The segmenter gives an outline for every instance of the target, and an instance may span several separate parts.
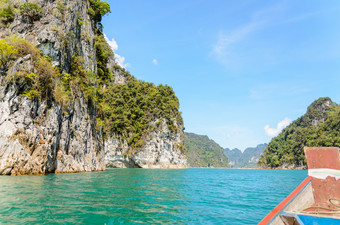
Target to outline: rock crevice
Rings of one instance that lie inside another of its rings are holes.
[[[9,76],[19,73],[36,73],[33,55],[28,54],[19,58],[6,69],[1,68],[0,79],[0,175],[13,175],[80,172],[105,170],[105,167],[176,168],[186,167],[186,158],[176,145],[182,142],[182,129],[178,129],[178,134],[172,134],[168,129],[166,123],[148,135],[144,145],[139,150],[133,149],[118,135],[112,134],[104,139],[101,128],[96,126],[97,112],[97,107],[81,94],[76,96],[66,111],[50,96],[46,99],[28,98],[21,93],[28,87],[24,82],[14,84],[7,80]],[[43,54],[49,56],[53,66],[58,66],[60,73],[71,73],[72,56],[79,56],[84,59],[82,67],[93,74],[97,74],[97,62],[95,46],[95,25],[88,11],[90,5],[88,1],[81,0],[67,1],[53,1],[35,0],[35,4],[40,5],[44,13],[39,20],[31,21],[24,18],[17,13],[11,25],[1,28],[0,39],[16,35],[28,41],[39,48]],[[126,73],[120,73],[116,66],[113,55],[108,61],[107,66],[114,74],[113,81],[110,85],[122,84],[126,83]],[[17,7],[27,1],[21,0],[13,0],[12,3]],[[47,94],[53,96],[53,92]]]

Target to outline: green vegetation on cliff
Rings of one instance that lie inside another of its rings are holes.
[[[14,17],[14,13],[12,9],[10,7],[7,7],[0,9],[0,21],[6,25],[7,24],[13,21]]]
[[[304,146],[312,147],[317,146],[331,147],[332,146],[340,147],[340,106],[332,102],[330,98],[326,97],[324,98],[320,98],[312,103],[308,108],[306,114],[296,120],[282,131],[277,137],[273,138],[265,150],[258,163],[259,166],[269,167],[273,168],[281,166],[285,167],[290,166],[306,166],[306,161],[303,150]]]
[[[14,19],[15,14],[14,11],[13,5],[11,1],[9,0],[1,0],[0,3],[0,27],[2,27],[2,25],[6,26],[11,23]]]
[[[192,133],[185,133],[184,141],[184,145],[188,151],[186,153],[189,166],[192,167],[229,167],[228,160],[226,156],[222,147],[205,135],[199,135]]]
[[[22,16],[27,18],[31,23],[35,20],[39,20],[42,16],[43,15],[43,11],[41,7],[38,5],[34,3],[28,2],[24,2],[26,3],[21,4],[19,8],[20,12],[20,13]]]
[[[179,127],[182,127],[183,124],[179,110],[179,102],[174,92],[171,87],[162,85],[156,86],[151,83],[140,81],[131,76],[127,71],[123,70],[127,77],[127,84],[121,84],[111,85],[104,89],[101,94],[100,107],[104,120],[104,132],[108,135],[112,134],[112,133],[121,135],[128,143],[131,147],[138,148],[144,144],[144,139],[148,133],[161,123],[159,120],[164,118],[171,132],[177,133]],[[179,124],[175,124],[175,118],[176,120]],[[153,124],[153,122],[158,121],[158,123]]]
[[[111,12],[110,10],[110,6],[107,2],[99,0],[89,0],[90,4],[90,8],[88,10],[89,15],[93,17],[95,23],[97,23],[101,22],[103,16],[106,15]],[[102,26],[101,24],[100,26]]]
[[[34,46],[29,42],[14,35],[0,41],[0,61],[2,72],[6,72],[9,65],[19,58],[26,57],[33,62],[34,72],[25,69],[29,69],[24,67],[21,71],[13,73],[8,73],[7,80],[13,84],[17,85],[19,92],[30,98],[38,97],[42,99],[46,99],[50,97],[50,93],[53,93],[54,89],[55,82],[58,78],[60,74],[58,68],[53,67],[49,57],[42,54],[39,49]]]
[[[105,41],[100,22],[103,16],[110,12],[110,7],[108,3],[100,0],[89,0],[88,13],[95,27],[93,41],[94,41],[95,61],[96,69],[92,70],[85,68],[83,59],[78,51],[70,57],[70,66],[66,71],[58,67],[54,67],[51,59],[43,54],[41,50],[26,40],[15,35],[8,36],[0,41],[0,73],[7,76],[7,81],[16,86],[21,94],[35,101],[49,101],[61,105],[64,114],[70,114],[75,101],[83,97],[90,108],[96,110],[96,117],[93,122],[93,127],[103,132],[103,139],[118,134],[130,147],[136,150],[143,145],[145,139],[150,131],[155,130],[164,119],[171,133],[181,132],[183,128],[183,123],[179,108],[179,101],[171,87],[164,85],[157,86],[153,84],[137,80],[124,69],[114,63],[114,54],[107,42]],[[18,12],[21,16],[26,17],[32,24],[44,14],[42,8],[36,4],[27,2],[20,5]],[[9,12],[10,2],[6,0],[6,4],[0,4],[0,19],[4,24],[11,20],[13,11]],[[65,40],[62,48],[70,48],[72,41],[80,41],[61,35],[60,39]],[[17,67],[15,73],[10,73],[10,68],[17,65],[19,59],[25,68]],[[116,83],[115,76],[123,77],[124,82]],[[81,27],[84,23],[78,18],[75,26]],[[58,8],[63,8],[62,3],[58,2]],[[60,28],[52,28],[60,34]],[[180,142],[178,147],[184,151]]]

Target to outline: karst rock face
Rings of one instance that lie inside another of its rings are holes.
[[[62,173],[88,171],[104,170],[105,168],[103,149],[99,141],[99,136],[92,128],[89,109],[83,106],[84,104],[81,98],[74,103],[72,113],[65,116],[59,106],[49,105],[45,102],[33,101],[25,97],[18,96],[15,90],[11,88],[8,89],[1,87],[0,104],[0,174],[10,174],[14,175],[27,174],[41,174],[53,172],[58,172]]]
[[[35,73],[33,57],[29,54],[17,59],[5,69],[0,70],[0,175],[12,175],[79,172],[105,170],[106,165],[113,167],[173,168],[186,168],[185,156],[176,145],[182,142],[182,127],[176,135],[169,131],[166,124],[162,123],[159,129],[149,134],[144,146],[138,150],[133,150],[116,134],[104,138],[101,130],[95,125],[98,112],[95,104],[89,104],[87,99],[80,93],[65,111],[53,98],[47,99],[28,98],[20,93],[20,89],[25,88],[25,85],[13,85],[7,78],[9,74],[14,74],[22,71]],[[85,59],[82,63],[85,69],[95,74],[97,73],[97,63],[95,47],[95,25],[88,12],[90,3],[84,0],[56,1],[37,0],[33,2],[40,6],[43,12],[39,19],[31,21],[16,12],[12,24],[1,27],[0,34],[1,40],[11,35],[16,35],[30,42],[39,48],[43,54],[49,56],[53,65],[58,67],[61,72],[70,73],[72,56],[76,55]],[[112,67],[116,64],[112,56],[106,65],[113,72],[114,78],[113,84],[121,84],[125,82],[124,74]],[[17,8],[26,1],[14,0],[10,3]]]
[[[125,143],[120,141],[115,137],[110,138],[105,141],[105,151],[106,167],[117,168],[187,168],[187,160],[182,151],[178,148],[178,144],[182,141],[181,133],[174,134],[169,131],[165,122],[163,121],[158,129],[149,133],[145,144],[138,151],[133,154],[129,154],[129,146]]]
[[[61,107],[54,102],[30,99],[19,94],[18,88],[7,81],[4,73],[1,77],[0,100],[0,174],[41,174],[53,172],[61,172],[59,173],[104,170],[105,168],[103,147],[100,143],[100,133],[94,129],[93,119],[96,115],[96,110],[88,105],[83,97],[79,96],[69,108],[68,113],[63,113]],[[65,1],[64,10],[58,9],[59,1],[35,1],[34,3],[42,7],[43,13],[41,19],[31,22],[19,14],[15,15],[13,23],[7,28],[1,30],[1,39],[14,34],[25,39],[41,49],[43,53],[51,58],[54,65],[59,67],[63,71],[70,72],[71,56],[77,54],[84,58],[84,67],[94,72],[96,68],[95,54],[93,50],[94,36],[94,27],[87,12],[88,2],[80,0]],[[32,57],[28,55],[19,59],[8,69],[7,74],[13,74],[21,71],[34,72]],[[88,22],[81,26],[77,24],[79,17]],[[12,1],[18,6],[27,1]],[[87,33],[87,38],[81,34]]]

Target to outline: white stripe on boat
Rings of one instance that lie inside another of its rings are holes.
[[[317,168],[313,169],[309,169],[308,171],[308,175],[315,178],[322,179],[326,179],[327,176],[333,177],[337,180],[339,180],[340,178],[340,170],[325,168]]]

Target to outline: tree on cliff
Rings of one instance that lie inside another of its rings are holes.
[[[258,166],[275,168],[281,166],[286,167],[290,165],[295,167],[300,166],[306,167],[307,165],[303,150],[304,146],[317,146],[332,147],[330,146],[340,147],[340,106],[332,102],[331,98],[325,97],[324,98],[320,98],[313,102],[308,108],[306,114],[296,120],[282,131],[277,137],[273,138],[266,148],[258,163]]]
[[[8,65],[14,57],[17,52],[17,51],[14,46],[13,46],[9,44],[4,40],[0,40],[0,69],[2,70],[6,70],[4,69],[8,68]]]

